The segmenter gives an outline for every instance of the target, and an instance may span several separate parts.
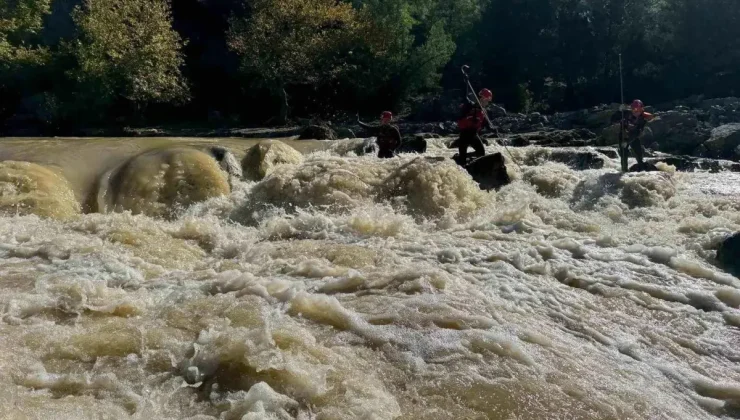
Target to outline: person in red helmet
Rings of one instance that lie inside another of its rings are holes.
[[[488,89],[483,89],[478,93],[480,106],[477,101],[470,100],[466,91],[463,104],[461,106],[461,117],[458,121],[458,128],[460,132],[457,143],[458,149],[458,163],[464,166],[467,162],[467,153],[468,147],[474,148],[474,156],[479,157],[485,156],[485,150],[483,142],[479,135],[484,126],[486,119],[484,114],[486,106],[490,104],[493,98],[492,92]]]
[[[631,112],[628,117],[624,119],[624,125],[623,129],[626,131],[628,139],[627,143],[624,147],[623,153],[626,155],[631,148],[638,162],[639,171],[644,167],[644,149],[641,140],[642,133],[649,121],[655,118],[652,114],[645,112],[644,108],[644,104],[641,100],[637,99],[632,102],[630,108]]]
[[[393,114],[389,111],[384,111],[381,115],[379,125],[372,125],[364,123],[359,119],[359,114],[357,117],[357,121],[360,126],[367,130],[376,137],[376,143],[379,149],[378,154],[378,158],[391,158],[395,155],[395,150],[401,145],[401,136],[398,127],[392,124]]]

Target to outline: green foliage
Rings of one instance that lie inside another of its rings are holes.
[[[474,86],[493,89],[495,101],[514,111],[565,110],[619,100],[618,53],[623,55],[626,98],[639,97],[649,103],[702,94],[713,96],[740,95],[740,3],[736,0],[203,0],[174,3],[179,24],[172,19],[169,0],[87,0],[70,15],[65,3],[51,7],[56,0],[0,0],[0,120],[16,112],[36,115],[40,122],[62,117],[74,123],[86,124],[85,116],[109,122],[119,117],[150,116],[153,108],[170,112],[190,99],[185,74],[196,88],[196,96],[184,107],[198,117],[228,107],[235,113],[245,101],[261,104],[259,113],[286,117],[289,101],[298,116],[327,115],[340,111],[403,110],[432,98],[454,98],[463,87],[459,67],[469,63]],[[229,84],[239,79],[241,90]],[[184,49],[188,37],[195,43]],[[171,107],[146,107],[156,103]]]
[[[42,29],[43,19],[50,11],[51,0],[2,0],[0,3],[0,33],[10,38],[14,42],[22,42],[27,40],[31,36],[38,33]]]
[[[181,37],[172,29],[172,20],[168,1],[161,0],[86,0],[84,8],[77,7],[72,16],[78,28],[78,37],[69,48],[77,63],[68,73],[75,82],[77,98],[93,110],[97,106],[108,106],[122,99],[140,105],[150,102],[182,102],[188,98],[188,90],[180,69],[183,64]]]
[[[42,46],[38,45],[37,36],[42,27],[44,16],[49,13],[51,0],[0,0],[0,81],[8,82],[8,79],[16,79],[23,76],[19,73],[28,72],[47,63],[49,56],[48,50]]]
[[[443,21],[437,21],[429,30],[425,42],[416,48],[412,49],[409,54],[403,69],[404,71],[406,90],[410,92],[438,88],[441,76],[439,70],[444,67],[451,57],[455,50],[455,44],[450,35],[445,32]]]
[[[279,89],[292,84],[312,84],[323,83],[340,75],[346,69],[343,65],[342,54],[349,50],[357,41],[360,27],[356,14],[351,5],[330,0],[256,0],[251,2],[252,14],[248,19],[232,18],[228,39],[229,46],[240,55],[243,72],[254,75],[267,86]]]
[[[371,100],[383,95],[388,107],[416,93],[439,87],[440,71],[450,59],[455,49],[454,39],[446,30],[447,25],[457,32],[470,25],[471,17],[466,14],[462,20],[457,17],[467,4],[469,13],[478,13],[474,0],[468,0],[458,3],[447,0],[378,0],[358,1],[353,4],[327,0],[256,0],[249,3],[252,14],[241,18],[232,18],[228,40],[230,46],[240,57],[244,75],[278,93],[284,88],[290,90],[291,86],[310,84],[317,87],[335,84],[343,87],[342,93],[362,100]],[[331,96],[330,100],[342,100]]]
[[[470,26],[477,17],[480,9],[476,0],[465,0],[458,2],[443,0],[369,0],[356,3],[367,28],[362,39],[363,43],[356,51],[353,60],[356,70],[346,84],[356,92],[355,96],[361,100],[381,100],[390,108],[419,93],[440,90],[441,71],[449,61],[456,48],[455,36]]]

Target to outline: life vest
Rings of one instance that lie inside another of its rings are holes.
[[[457,120],[458,129],[462,131],[473,130],[479,131],[482,129],[485,117],[482,110],[480,108],[471,106],[468,104],[461,105],[462,110],[462,114],[461,118]]]

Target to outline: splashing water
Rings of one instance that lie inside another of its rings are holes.
[[[713,266],[717,247],[726,235],[740,228],[740,175],[673,172],[617,175],[612,161],[602,170],[577,171],[547,159],[541,148],[517,148],[519,162],[539,161],[539,166],[524,166],[512,184],[492,193],[481,192],[469,176],[453,164],[410,155],[383,161],[351,152],[362,142],[348,139],[297,160],[274,155],[262,181],[236,182],[230,190],[216,163],[192,152],[132,152],[85,177],[62,165],[65,178],[44,167],[6,162],[0,165],[2,200],[20,184],[30,193],[55,198],[36,207],[57,209],[62,218],[47,211],[7,212],[0,220],[0,406],[6,418],[289,419],[707,419],[740,414],[740,351],[740,280]],[[119,204],[139,196],[141,212],[123,205],[109,213],[80,214],[69,197],[82,197],[98,176],[143,153],[145,162],[127,168],[139,188],[106,189]],[[452,152],[433,144],[428,154],[448,157]],[[248,146],[245,142],[227,144],[242,157]]]

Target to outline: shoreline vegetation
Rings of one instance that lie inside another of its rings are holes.
[[[649,123],[642,139],[649,154],[655,152],[686,157],[740,161],[740,97],[710,98],[695,96],[683,100],[654,105],[647,108],[658,117]],[[345,117],[337,121],[327,121],[319,119],[302,119],[281,127],[246,127],[233,122],[213,121],[209,124],[186,123],[136,127],[128,126],[114,126],[71,130],[62,132],[42,131],[37,127],[23,128],[5,133],[6,137],[112,137],[127,138],[140,137],[203,138],[246,138],[251,139],[294,138],[300,140],[332,140],[373,137],[350,119]],[[526,114],[506,111],[499,106],[492,110],[492,121],[501,137],[489,132],[483,135],[511,147],[537,146],[554,147],[608,147],[618,144],[619,104],[613,103],[575,111],[546,114],[535,112]],[[405,117],[396,121],[405,140],[440,138],[453,138],[458,135],[455,121],[418,121]]]
[[[624,57],[625,95],[654,104],[700,95],[710,98],[740,96],[740,3],[734,0],[691,0],[627,2],[623,0],[529,0],[515,3],[508,0],[364,0],[346,1],[324,0],[118,0],[21,0],[0,2],[0,132],[11,136],[33,131],[50,135],[95,132],[123,136],[143,131],[121,127],[159,127],[161,132],[190,132],[181,125],[184,120],[198,135],[221,135],[214,127],[265,127],[304,126],[301,120],[332,121],[346,129],[355,113],[373,117],[388,109],[411,123],[455,121],[464,86],[459,68],[468,64],[475,89],[486,87],[494,91],[494,101],[512,113],[552,115],[619,101],[618,53]],[[251,136],[252,129],[232,133]],[[112,127],[94,131],[85,127]]]

